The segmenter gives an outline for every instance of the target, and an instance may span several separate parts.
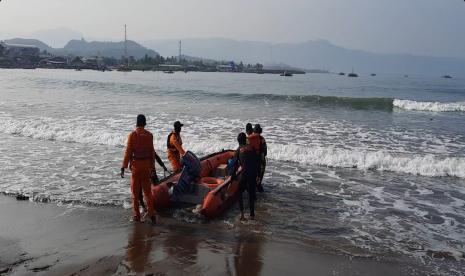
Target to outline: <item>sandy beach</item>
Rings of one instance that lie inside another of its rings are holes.
[[[381,262],[368,258],[357,258],[340,255],[323,253],[303,243],[291,243],[274,238],[272,234],[260,232],[260,220],[254,224],[242,224],[232,225],[225,229],[214,222],[207,222],[200,224],[181,223],[170,217],[161,216],[158,225],[152,226],[147,223],[133,223],[128,220],[130,212],[121,208],[108,207],[58,206],[51,204],[35,203],[2,196],[0,196],[0,257],[0,275],[286,275],[399,275],[412,272],[395,263]]]

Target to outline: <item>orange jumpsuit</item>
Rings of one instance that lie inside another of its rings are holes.
[[[142,127],[138,127],[130,133],[128,139],[122,167],[127,169],[130,162],[130,168],[132,172],[131,181],[131,186],[133,209],[134,218],[140,219],[139,200],[140,190],[142,190],[147,203],[147,208],[148,216],[151,217],[154,215],[154,206],[151,191],[151,180],[150,178],[155,169],[155,152],[153,144],[153,135]]]
[[[172,168],[175,173],[180,171],[181,169],[181,158],[185,153],[185,151],[182,146],[182,140],[179,134],[178,134],[173,130],[169,135],[167,139],[167,152],[168,158],[171,164]]]

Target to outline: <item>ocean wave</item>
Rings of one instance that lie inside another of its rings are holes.
[[[310,95],[286,95],[263,93],[223,93],[201,90],[180,90],[176,88],[166,89],[160,89],[160,87],[146,84],[114,83],[116,82],[102,82],[82,80],[63,80],[41,79],[36,85],[44,85],[47,87],[51,85],[57,86],[58,85],[65,86],[72,89],[85,89],[91,91],[101,90],[104,91],[140,93],[156,93],[160,95],[187,97],[190,99],[194,96],[198,96],[208,98],[212,98],[227,99],[245,101],[256,100],[261,101],[284,102],[304,106],[339,107],[357,109],[367,109],[393,111],[393,98],[366,98],[332,96]]]
[[[465,102],[451,102],[447,103],[443,102],[421,102],[410,100],[405,100],[395,99],[393,102],[393,106],[401,109],[413,111],[420,111],[443,112],[465,112]]]
[[[55,140],[65,142],[70,142],[88,144],[100,144],[112,146],[120,146],[124,145],[126,137],[118,133],[110,133],[102,129],[101,130],[96,126],[90,125],[87,121],[79,122],[76,120],[69,119],[39,118],[30,118],[16,119],[6,116],[2,116],[0,119],[0,132],[8,134],[17,135],[43,140]]]
[[[303,164],[319,165],[331,167],[348,168],[355,168],[365,170],[370,170],[387,171],[433,177],[439,177],[448,176],[461,178],[465,178],[465,158],[461,157],[453,157],[443,158],[432,155],[398,155],[383,151],[346,150],[333,147],[318,147],[312,148],[288,145],[270,144],[270,158],[275,160],[297,162]]]
[[[367,98],[345,97],[331,96],[309,95],[287,95],[265,94],[252,94],[250,95],[242,95],[242,96],[253,99],[260,99],[274,101],[278,101],[291,102],[296,104],[313,106],[332,107],[342,107],[356,109],[366,109],[381,110],[392,111],[393,107],[393,98]],[[236,96],[233,94],[227,94],[230,96]]]
[[[235,99],[243,101],[257,100],[261,101],[284,102],[304,106],[339,107],[357,109],[380,110],[391,111],[396,108],[412,111],[453,112],[465,112],[465,102],[424,102],[412,100],[397,99],[386,97],[349,97],[333,96],[311,95],[290,95],[250,93],[221,93],[202,90],[179,90],[175,88],[169,89],[160,89],[160,87],[146,84],[137,84],[125,83],[105,82],[82,80],[68,80],[40,79],[36,85],[55,85],[59,85],[68,87],[72,89],[86,89],[90,91],[100,90],[105,91],[149,93],[156,93],[162,95],[176,96],[192,98],[192,96],[199,96],[208,98]]]
[[[269,158],[278,161],[288,161],[302,164],[317,165],[332,167],[349,168],[368,170],[388,171],[432,177],[447,176],[465,178],[465,157],[440,157],[433,155],[398,154],[382,151],[338,148],[337,146],[311,147],[292,145],[284,145],[269,141]],[[88,144],[94,145],[98,144],[119,147],[124,147],[128,135],[122,131],[113,132],[98,125],[90,125],[87,121],[44,118],[17,119],[3,116],[0,119],[0,132],[8,134],[18,135],[43,140],[55,140],[65,142]],[[221,140],[215,141],[206,141],[192,134],[185,133],[185,147],[200,156],[221,150],[235,148],[236,144],[233,139],[226,141]],[[154,143],[156,149],[163,152],[166,146],[164,137],[156,137]]]

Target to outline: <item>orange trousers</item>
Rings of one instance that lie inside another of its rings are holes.
[[[170,161],[172,168],[173,172],[175,172],[176,173],[181,171],[181,165],[180,158],[181,158],[179,153],[177,154],[173,153],[169,151],[168,152],[168,160]]]
[[[133,173],[131,177],[131,188],[132,196],[133,212],[133,216],[138,219],[141,217],[139,207],[139,202],[140,198],[139,197],[141,189],[142,189],[147,206],[147,212],[149,217],[152,217],[154,214],[154,207],[151,189],[151,183],[150,176],[146,174],[138,175]]]

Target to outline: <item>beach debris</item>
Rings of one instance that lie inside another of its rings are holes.
[[[17,194],[16,196],[16,200],[24,201],[29,200],[29,196],[27,196],[23,194]]]

